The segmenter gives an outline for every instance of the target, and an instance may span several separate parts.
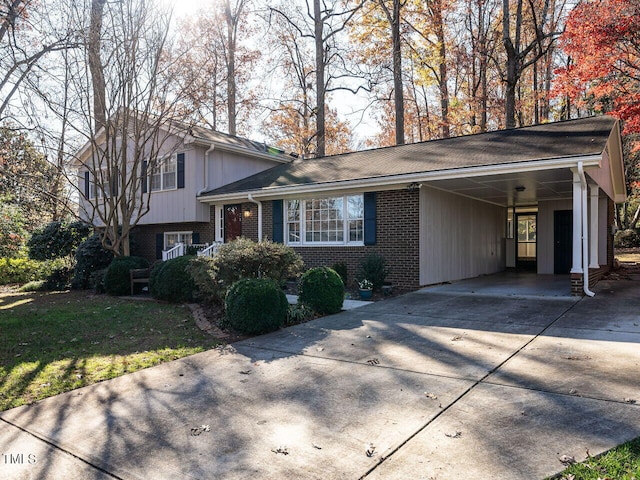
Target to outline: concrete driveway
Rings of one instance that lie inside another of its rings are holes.
[[[219,479],[486,479],[541,478],[563,469],[558,457],[569,454],[579,461],[640,435],[640,378],[640,284],[631,281],[601,282],[595,298],[578,300],[566,297],[503,297],[473,293],[457,285],[405,295],[155,367],[0,414],[0,478],[17,479],[173,479],[182,478]]]

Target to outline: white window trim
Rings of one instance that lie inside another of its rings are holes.
[[[170,235],[178,235],[179,238],[182,235],[191,235],[192,237],[192,243],[193,241],[193,231],[173,231],[171,232],[164,232],[163,243],[163,249],[166,250],[170,247],[167,246],[167,237]],[[188,245],[190,244],[185,244]]]
[[[224,242],[224,209],[223,205],[215,205],[215,238],[216,242]]]
[[[147,173],[146,177],[147,183],[147,191],[151,193],[165,192],[178,190],[178,170],[177,153],[172,155],[163,157],[158,163],[159,163],[155,168],[147,169]],[[174,187],[168,188],[164,188],[164,181],[165,167],[167,164],[166,160],[170,159],[173,158],[175,163],[174,178]],[[156,189],[151,188],[151,183],[153,175],[153,171],[159,169],[160,169],[160,188]]]
[[[94,172],[89,171],[89,183],[88,187],[89,193],[88,200],[98,200],[111,197],[111,184],[107,185],[107,189],[98,188],[98,184],[96,182],[96,178]],[[101,170],[101,177],[106,180],[106,167]]]
[[[364,246],[364,205],[363,208],[363,216],[358,219],[350,219],[348,216],[348,198],[354,196],[363,196],[363,194],[347,194],[334,196],[331,195],[305,198],[292,198],[284,201],[283,216],[284,240],[285,244],[298,247],[336,246]],[[310,241],[306,241],[306,222],[305,218],[306,202],[325,198],[342,198],[343,202],[343,241],[320,241],[316,242]],[[290,201],[300,201],[300,218],[299,222],[300,230],[300,242],[289,242],[289,223],[288,219],[289,205]],[[349,220],[361,220],[363,224],[362,240],[354,241],[349,241]]]

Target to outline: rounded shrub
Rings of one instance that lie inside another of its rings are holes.
[[[72,287],[78,289],[86,289],[91,287],[91,276],[93,272],[107,268],[113,259],[113,252],[109,251],[104,248],[99,234],[94,234],[79,245],[75,253],[76,264],[74,270],[74,277],[72,281]]]
[[[230,326],[242,333],[253,334],[261,334],[276,330],[284,324],[287,316],[288,304],[285,294],[274,280],[266,278],[245,278],[234,283],[228,291],[225,300],[225,307],[226,319]]]
[[[104,276],[104,285],[106,293],[110,295],[127,295],[131,292],[129,271],[133,269],[149,268],[149,263],[145,258],[129,256],[131,257],[115,257],[107,269]]]
[[[339,312],[342,308],[344,297],[344,285],[339,274],[329,267],[316,267],[310,269],[301,276],[299,287],[299,302],[308,306],[318,313],[323,314],[331,314]]]
[[[187,268],[194,257],[192,256],[182,256],[163,262],[154,268],[150,277],[149,289],[152,296],[157,299],[177,303],[187,302],[193,300],[196,286]]]

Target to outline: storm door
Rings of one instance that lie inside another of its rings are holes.
[[[241,236],[242,234],[242,212],[241,205],[237,204],[233,205],[224,205],[224,242],[227,243]]]

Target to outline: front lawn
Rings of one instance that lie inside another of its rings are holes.
[[[576,464],[569,467],[560,474],[554,477],[563,480],[600,480],[605,479],[628,480],[635,480],[640,479],[640,437],[621,445],[600,456],[587,459],[584,463]]]
[[[0,411],[15,407],[71,390],[203,351],[216,346],[220,341],[196,328],[190,310],[186,306],[164,304],[149,300],[134,300],[92,295],[86,292],[24,293],[5,291],[0,293]]]

